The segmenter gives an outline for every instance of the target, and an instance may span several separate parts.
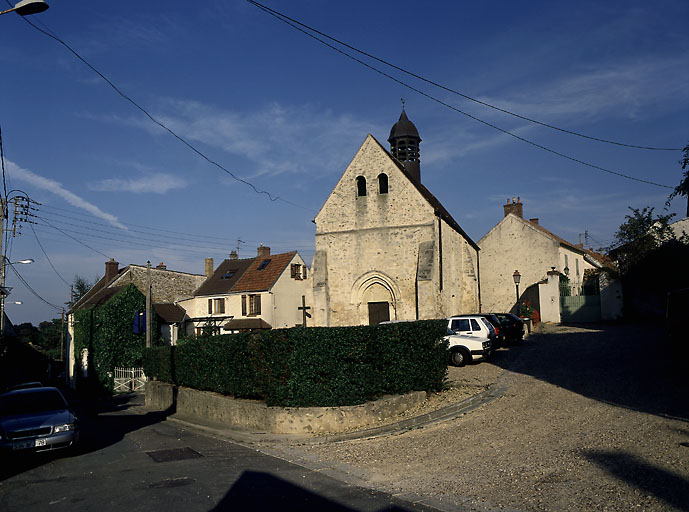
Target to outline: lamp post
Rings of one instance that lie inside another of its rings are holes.
[[[35,261],[32,259],[25,259],[14,262],[9,262],[6,257],[2,254],[2,260],[0,264],[0,291],[1,289],[0,298],[0,335],[4,335],[5,323],[5,299],[9,292],[5,287],[6,268],[6,264],[30,264]]]
[[[20,15],[23,16],[35,14],[45,11],[49,8],[48,4],[43,0],[22,0],[16,4],[13,8],[2,11],[0,11],[0,15],[5,14],[11,12],[15,12]]]
[[[517,303],[519,300],[519,286],[521,278],[521,274],[516,269],[512,276],[515,284],[516,290],[516,297]]]

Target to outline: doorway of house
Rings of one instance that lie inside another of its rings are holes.
[[[368,302],[369,320],[369,325],[376,325],[382,322],[390,320],[389,303],[387,302]]]

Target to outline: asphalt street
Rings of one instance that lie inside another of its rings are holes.
[[[42,510],[60,511],[89,510],[128,512],[158,510],[206,511],[210,510],[355,511],[429,511],[434,509],[397,498],[385,493],[343,483],[318,472],[228,441],[202,435],[165,420],[166,414],[145,411],[142,395],[119,396],[113,400],[81,407],[82,439],[78,450],[71,454],[14,458],[4,458],[0,467],[0,509],[4,512]]]

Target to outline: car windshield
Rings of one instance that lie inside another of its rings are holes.
[[[56,389],[41,389],[28,392],[0,395],[0,416],[11,416],[25,414],[31,414],[41,412],[62,410],[69,409],[62,395]]]

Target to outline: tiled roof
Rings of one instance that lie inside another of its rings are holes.
[[[257,329],[272,329],[271,325],[264,320],[260,318],[244,318],[242,319],[232,319],[227,323],[222,326],[227,330],[234,330]]]
[[[234,286],[251,265],[254,261],[254,257],[247,259],[227,259],[223,261],[209,278],[194,292],[194,296],[201,296],[225,294],[230,292]]]
[[[421,183],[409,176],[403,164],[399,161],[373,137],[372,138],[379,145],[402,172],[417,189],[426,200],[435,210],[437,215],[444,220],[456,231],[465,238],[472,247],[478,251],[480,251],[479,247],[468,235],[434,195]]]
[[[164,322],[169,324],[183,321],[185,316],[185,310],[181,307],[175,304],[167,303],[157,303],[152,305],[156,313]]]
[[[288,253],[276,254],[255,258],[249,267],[232,289],[233,292],[256,291],[264,291],[269,289],[275,282],[297,253],[296,250]],[[269,263],[264,265],[265,260],[269,260]]]

